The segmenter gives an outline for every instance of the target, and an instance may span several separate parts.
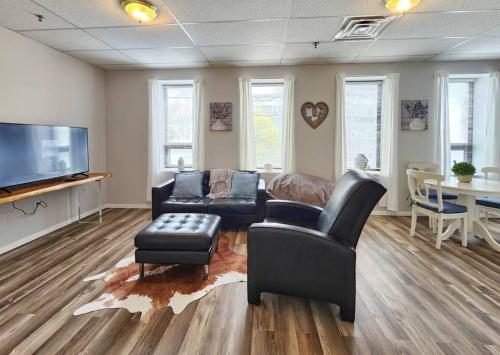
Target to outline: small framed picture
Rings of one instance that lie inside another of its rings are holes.
[[[402,100],[401,105],[401,129],[404,130],[421,131],[428,130],[428,113],[429,109],[428,100]]]
[[[210,104],[210,131],[232,131],[232,102],[215,102]]]

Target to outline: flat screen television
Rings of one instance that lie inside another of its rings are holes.
[[[88,132],[86,128],[4,123],[0,123],[0,188],[6,188],[85,173],[89,171],[88,140]]]

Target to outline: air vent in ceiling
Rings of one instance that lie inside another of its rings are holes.
[[[367,17],[350,17],[346,18],[339,32],[335,35],[334,40],[368,40],[376,38],[383,30],[387,25],[390,22],[396,17],[394,16],[369,16]]]

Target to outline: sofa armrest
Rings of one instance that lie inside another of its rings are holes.
[[[351,246],[335,240],[323,233],[306,228],[277,223],[256,223],[251,225],[248,231],[248,281],[249,295],[265,292],[281,293],[322,300],[350,307],[355,297],[355,274],[356,252]]]
[[[152,188],[152,218],[155,219],[161,214],[160,209],[160,203],[169,198],[172,193],[175,179],[171,179],[163,183]]]
[[[266,190],[266,187],[264,179],[259,179],[259,181],[257,191],[257,197],[256,201],[258,212],[258,217],[259,221],[261,221],[265,218],[266,214],[266,202],[268,198]]]
[[[321,208],[310,204],[299,202],[284,200],[269,200],[266,204],[266,216],[270,218],[293,222],[299,220],[307,225],[316,225],[318,219],[323,209]]]

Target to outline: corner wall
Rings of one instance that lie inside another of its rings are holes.
[[[105,76],[103,71],[60,52],[38,43],[4,28],[0,26],[0,41],[2,48],[0,52],[0,122],[25,123],[88,127],[89,134],[90,171],[104,171],[106,166],[105,125]],[[48,208],[40,208],[35,216],[25,216],[12,208],[10,204],[0,206],[0,253],[26,239],[44,232],[67,221],[76,216],[76,191],[68,189],[16,202],[16,205],[30,211],[35,200],[47,200]],[[86,193],[82,191],[82,212],[97,208],[97,188],[89,183]]]

